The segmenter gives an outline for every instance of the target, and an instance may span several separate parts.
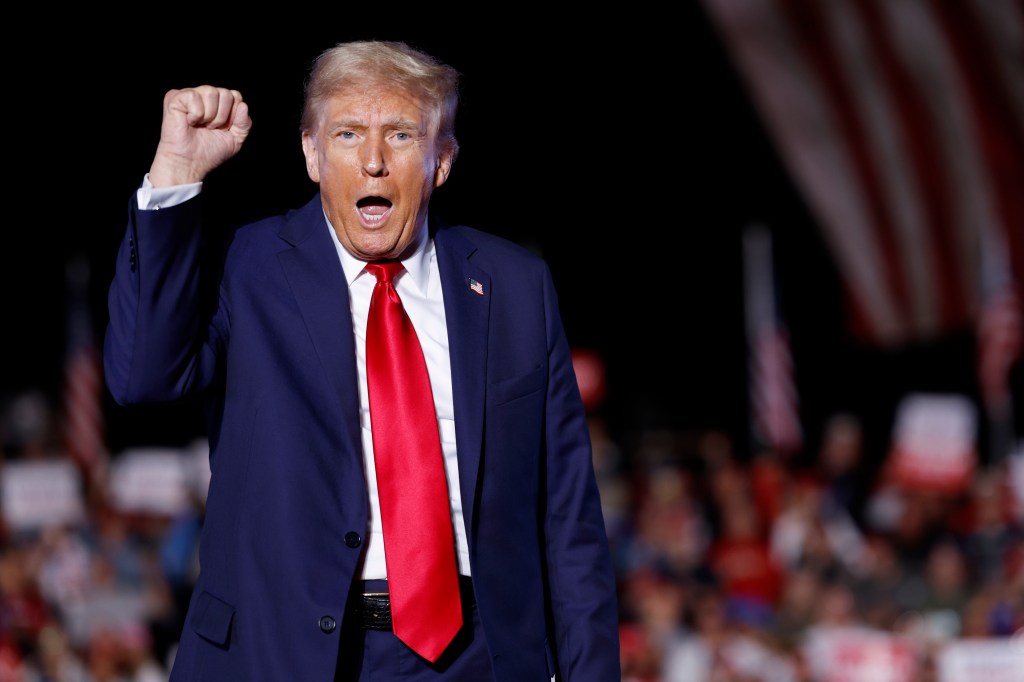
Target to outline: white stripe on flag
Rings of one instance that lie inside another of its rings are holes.
[[[94,478],[103,474],[107,461],[105,425],[102,400],[103,396],[102,364],[91,320],[88,296],[88,262],[78,257],[69,262],[67,270],[68,297],[67,324],[67,345],[64,370],[63,399],[64,424],[63,432],[66,451],[89,478]]]
[[[770,232],[762,226],[752,226],[746,230],[743,237],[745,285],[745,308],[749,355],[749,370],[751,426],[753,436],[758,446],[771,448],[782,454],[793,454],[802,447],[803,436],[788,332],[781,318],[774,272]]]

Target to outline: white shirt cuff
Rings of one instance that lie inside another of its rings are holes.
[[[148,172],[144,177],[142,184],[137,191],[137,202],[140,210],[156,210],[171,207],[182,203],[198,195],[202,187],[202,182],[167,187],[155,188],[149,180]]]

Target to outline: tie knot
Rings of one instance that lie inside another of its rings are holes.
[[[375,276],[378,282],[392,283],[395,276],[401,272],[404,268],[401,262],[395,261],[383,261],[379,262],[370,262],[365,266],[366,270]]]

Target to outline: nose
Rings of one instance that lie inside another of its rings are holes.
[[[369,138],[363,145],[361,152],[361,159],[364,172],[371,177],[377,177],[387,175],[387,167],[383,145],[379,142]]]

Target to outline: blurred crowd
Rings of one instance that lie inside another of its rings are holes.
[[[0,545],[0,682],[166,682],[184,613],[198,569],[197,546],[203,511],[203,495],[195,494],[173,514],[141,513],[120,503],[123,499],[111,494],[109,477],[94,480],[63,450],[55,408],[43,394],[31,390],[8,401],[2,416],[3,434]]]
[[[855,414],[836,414],[825,427],[815,453],[798,463],[770,450],[742,457],[731,434],[713,430],[699,432],[647,431],[619,441],[596,411],[590,416],[595,463],[620,590],[622,671],[624,682],[958,682],[987,664],[986,682],[1024,678],[1024,452],[975,470],[968,485],[955,492],[905,488],[881,476],[866,476],[863,430]],[[119,503],[108,484],[82,476],[81,510],[51,523],[24,524],[5,498],[0,557],[0,682],[166,682],[197,567],[196,553],[204,500],[201,486],[173,513],[140,513]],[[49,404],[41,396],[25,395],[4,405],[3,477],[22,464],[66,464]],[[18,503],[40,507],[56,499]]]
[[[995,465],[978,467],[963,490],[932,490],[901,485],[884,474],[866,477],[863,429],[855,414],[837,414],[826,424],[818,452],[799,465],[768,449],[752,457],[738,457],[730,434],[714,431],[692,434],[646,433],[627,451],[601,434],[601,423],[595,424],[595,454],[620,586],[623,679],[627,682],[998,682],[1024,679],[1024,485],[1020,457],[1012,456]]]

